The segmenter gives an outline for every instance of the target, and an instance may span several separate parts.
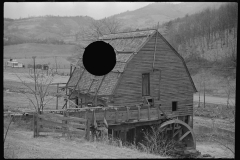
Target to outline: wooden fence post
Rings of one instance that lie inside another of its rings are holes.
[[[72,137],[71,136],[69,131],[68,124],[69,123],[67,119],[65,121],[66,127],[65,125],[65,130],[68,138]],[[69,117],[69,113],[66,111],[68,110],[64,111],[64,117]]]
[[[58,110],[58,93],[59,83],[57,83],[57,91],[56,104],[56,110]]]
[[[148,106],[148,120],[150,120],[150,105],[146,105]]]
[[[62,136],[65,137],[65,135],[66,127],[64,126],[62,128]],[[62,120],[62,121],[63,126],[65,124],[65,120]],[[63,115],[65,118],[65,111],[63,111]]]
[[[90,138],[90,122],[88,118],[88,110],[86,110],[85,115],[86,122],[85,127],[85,138],[88,142]]]
[[[36,137],[40,136],[39,135],[39,122],[38,113],[36,113]]]
[[[33,136],[35,139],[36,135],[36,113],[34,113],[33,116],[33,134],[34,132]]]

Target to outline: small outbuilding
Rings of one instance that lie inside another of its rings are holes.
[[[23,66],[23,64],[18,62],[14,59],[9,59],[11,60],[7,61],[7,66],[14,68],[22,68]]]

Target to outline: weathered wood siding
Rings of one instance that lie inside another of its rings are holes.
[[[154,57],[154,49],[156,33],[144,46],[131,60],[128,65],[124,72],[118,85],[115,91],[114,105],[129,105],[139,103],[143,101],[142,94],[142,73],[150,72],[150,94],[154,99],[156,106],[160,103],[163,110],[168,114],[172,114],[172,101],[178,101],[178,110],[174,112],[174,114],[183,115],[192,115],[193,107],[193,97],[194,89],[192,85],[189,77],[182,61],[170,47],[164,42],[162,38],[158,34],[157,43],[155,58],[155,68],[162,70],[152,72],[152,65]],[[161,73],[160,88],[159,83],[160,71]],[[160,101],[159,98],[159,87],[160,89]]]

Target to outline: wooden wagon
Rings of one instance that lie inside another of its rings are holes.
[[[196,146],[193,130],[193,123],[192,119],[193,115],[193,94],[197,91],[195,87],[186,65],[182,57],[177,52],[157,30],[143,30],[132,32],[125,32],[114,34],[105,35],[99,38],[99,40],[109,43],[115,50],[117,62],[113,70],[105,76],[95,76],[89,73],[84,67],[80,58],[76,65],[71,65],[75,68],[71,71],[69,80],[66,86],[67,96],[65,106],[69,112],[69,116],[82,117],[86,115],[85,112],[89,113],[87,118],[93,127],[100,129],[103,123],[107,124],[108,132],[112,137],[120,138],[124,141],[134,142],[135,143],[139,142],[143,139],[142,134],[144,130],[148,129],[156,123],[167,130],[167,134],[181,141],[185,141],[187,145],[195,148]],[[83,53],[80,54],[81,57]]]

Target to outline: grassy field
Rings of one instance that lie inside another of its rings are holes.
[[[196,103],[195,104],[194,111],[194,115],[197,116],[205,117],[209,118],[213,118],[224,119],[229,121],[234,122],[235,114],[235,107],[232,106],[228,107],[226,105],[214,104],[209,104],[207,103],[204,109],[203,103],[200,104],[200,107],[196,107],[199,105]]]
[[[5,73],[24,73],[29,74],[31,70],[32,70],[33,73],[33,70],[28,68],[17,68],[5,67],[4,70]],[[57,68],[57,74],[60,75],[69,76],[70,72],[70,69],[68,68]],[[53,70],[49,70],[48,73],[54,72],[55,75],[56,73],[56,69],[51,69]],[[43,71],[46,73],[47,75],[47,71]],[[37,70],[39,71],[38,68]]]
[[[231,79],[229,80],[229,84],[228,86],[227,79],[228,78],[221,77],[213,74],[209,71],[206,71],[205,74],[199,73],[196,74],[192,76],[195,86],[199,92],[203,93],[203,81],[204,83],[203,77],[205,77],[205,89],[206,95],[208,95],[220,97],[227,97],[227,93],[228,89],[231,91],[230,94],[230,98],[235,98],[236,80],[237,79]]]
[[[4,64],[11,58],[15,59],[19,62],[24,64],[26,66],[29,64],[33,64],[33,61],[32,56],[36,56],[36,64],[50,64],[51,69],[52,68],[56,68],[56,64],[57,62],[57,67],[60,68],[65,69],[70,68],[70,62],[74,62],[77,60],[70,57],[72,57],[72,56],[80,53],[80,50],[74,45],[60,45],[46,44],[26,43],[27,44],[12,45],[8,46],[4,46]]]
[[[48,44],[30,43],[25,43],[27,44],[22,44],[14,45],[4,46],[4,58],[10,58],[8,57],[17,58],[32,58],[32,56],[43,57],[64,56],[63,57],[71,56],[73,54],[77,54],[78,52],[76,49],[75,45],[60,45]]]
[[[140,152],[139,150],[126,147],[120,147],[112,145],[102,142],[88,142],[83,139],[74,138],[70,140],[59,136],[57,137],[50,136],[46,136],[35,138],[33,138],[33,132],[31,127],[31,121],[17,120],[11,124],[10,128],[8,132],[6,140],[4,144],[4,158],[65,158],[124,158],[144,158],[142,159],[149,158],[167,158],[157,155],[149,154],[144,152]],[[4,121],[4,135],[6,132],[6,130],[9,123],[9,118],[5,116]]]

